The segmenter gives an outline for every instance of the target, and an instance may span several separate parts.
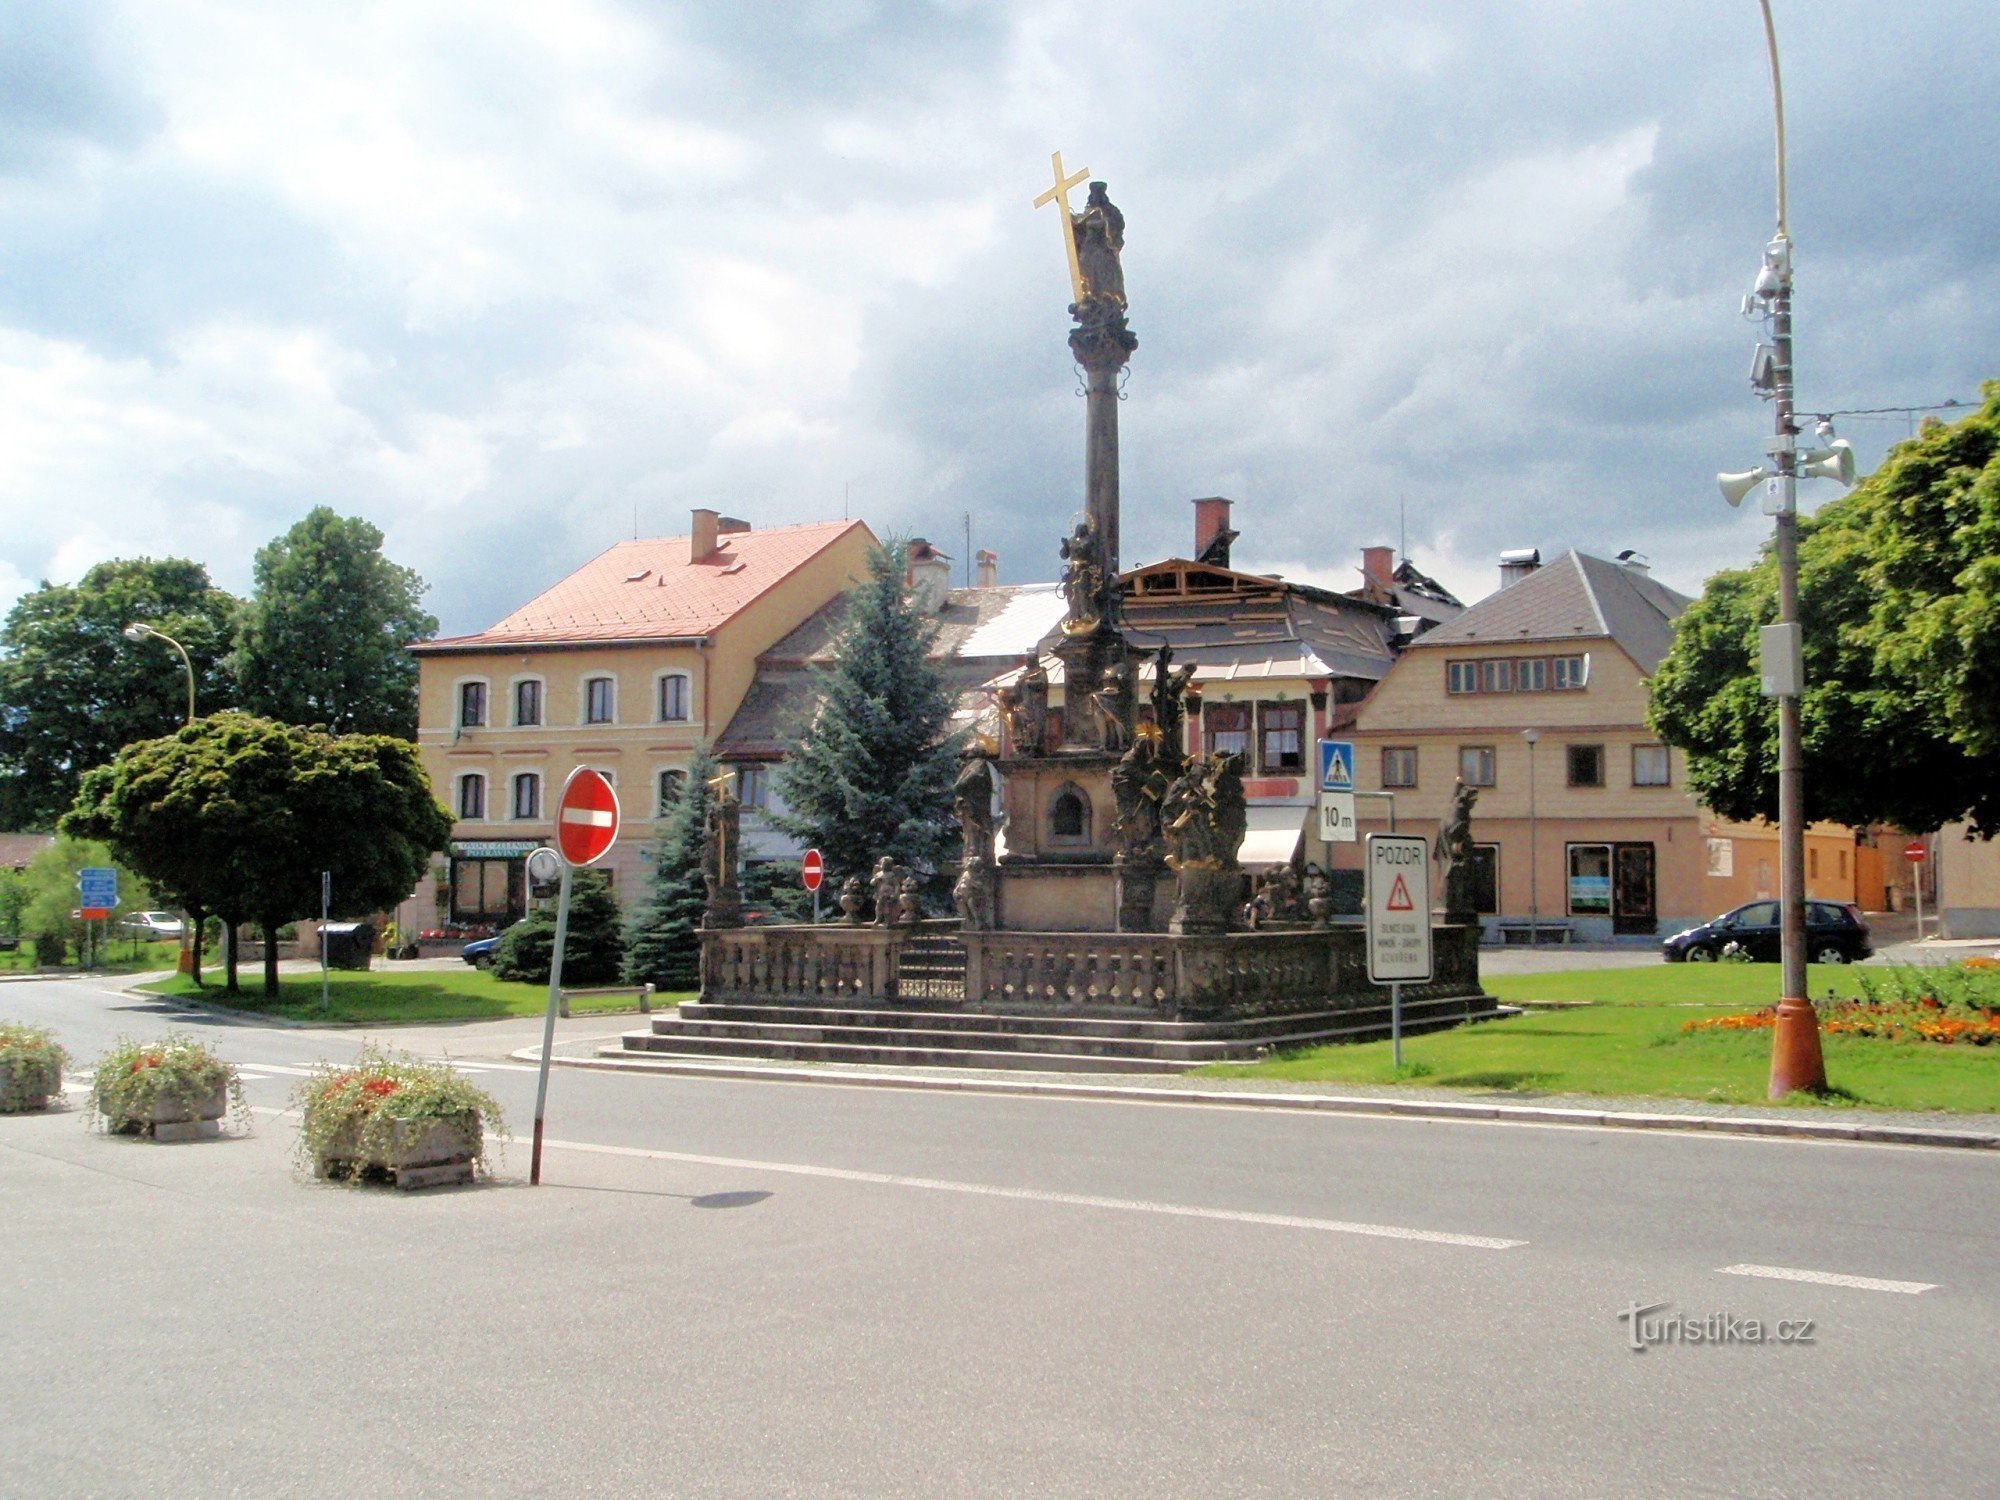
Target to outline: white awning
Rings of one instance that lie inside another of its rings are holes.
[[[1252,806],[1247,809],[1248,828],[1239,855],[1239,862],[1247,868],[1260,869],[1289,863],[1298,848],[1308,818],[1315,810],[1310,806]]]

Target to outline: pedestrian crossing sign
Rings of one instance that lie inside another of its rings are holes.
[[[1354,750],[1352,742],[1333,740],[1319,740],[1320,791],[1349,792],[1354,791]]]

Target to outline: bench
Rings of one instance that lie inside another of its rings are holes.
[[[1518,919],[1506,919],[1495,923],[1502,945],[1525,944],[1558,944],[1567,945],[1573,941],[1573,930],[1568,922],[1557,919],[1534,920]]]
[[[647,983],[636,986],[627,985],[589,988],[565,988],[560,991],[558,1011],[562,1018],[571,1018],[571,1000],[593,1000],[624,999],[627,1005],[592,1007],[592,1013],[613,1013],[630,1007],[631,1002],[636,1001],[636,1009],[643,1013],[651,1013],[650,997],[654,987]]]

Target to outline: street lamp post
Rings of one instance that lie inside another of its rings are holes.
[[[1807,992],[1804,830],[1804,781],[1801,705],[1804,682],[1799,595],[1797,484],[1799,477],[1829,477],[1848,485],[1854,477],[1851,447],[1834,437],[1830,421],[1822,421],[1814,434],[1822,446],[1801,451],[1794,406],[1792,245],[1787,224],[1785,128],[1781,73],[1770,0],[1760,0],[1771,74],[1775,125],[1776,231],[1766,248],[1754,291],[1744,301],[1744,314],[1769,320],[1770,343],[1759,345],[1752,363],[1751,385],[1774,406],[1774,434],[1765,444],[1770,466],[1717,476],[1725,500],[1735,506],[1761,484],[1764,512],[1773,517],[1778,590],[1777,620],[1761,631],[1761,669],[1764,694],[1777,698],[1779,726],[1778,788],[1781,902],[1781,996],[1776,1015],[1768,1094],[1775,1099],[1798,1089],[1825,1090],[1826,1078],[1816,1014]]]
[[[125,639],[136,642],[152,639],[164,641],[175,649],[182,658],[187,680],[187,723],[191,725],[196,717],[196,682],[194,670],[188,652],[177,640],[145,622],[136,622],[124,628],[122,633]]]
[[[1539,729],[1532,727],[1522,730],[1522,737],[1529,747],[1529,771],[1528,775],[1529,809],[1530,938],[1529,945],[1531,949],[1538,945],[1539,902],[1537,862],[1537,813],[1535,767],[1535,748],[1541,736]]]

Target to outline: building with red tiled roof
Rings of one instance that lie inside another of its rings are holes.
[[[524,861],[528,851],[553,839],[552,806],[572,768],[587,764],[607,774],[620,795],[624,831],[604,865],[622,901],[635,899],[655,820],[698,744],[715,740],[736,716],[751,685],[758,657],[865,576],[876,538],[863,522],[837,521],[761,529],[697,508],[689,535],[618,543],[484,631],[414,644],[420,666],[419,744],[435,788],[457,817],[452,842],[434,889],[418,892],[414,920],[424,928],[501,927],[525,910]]]

